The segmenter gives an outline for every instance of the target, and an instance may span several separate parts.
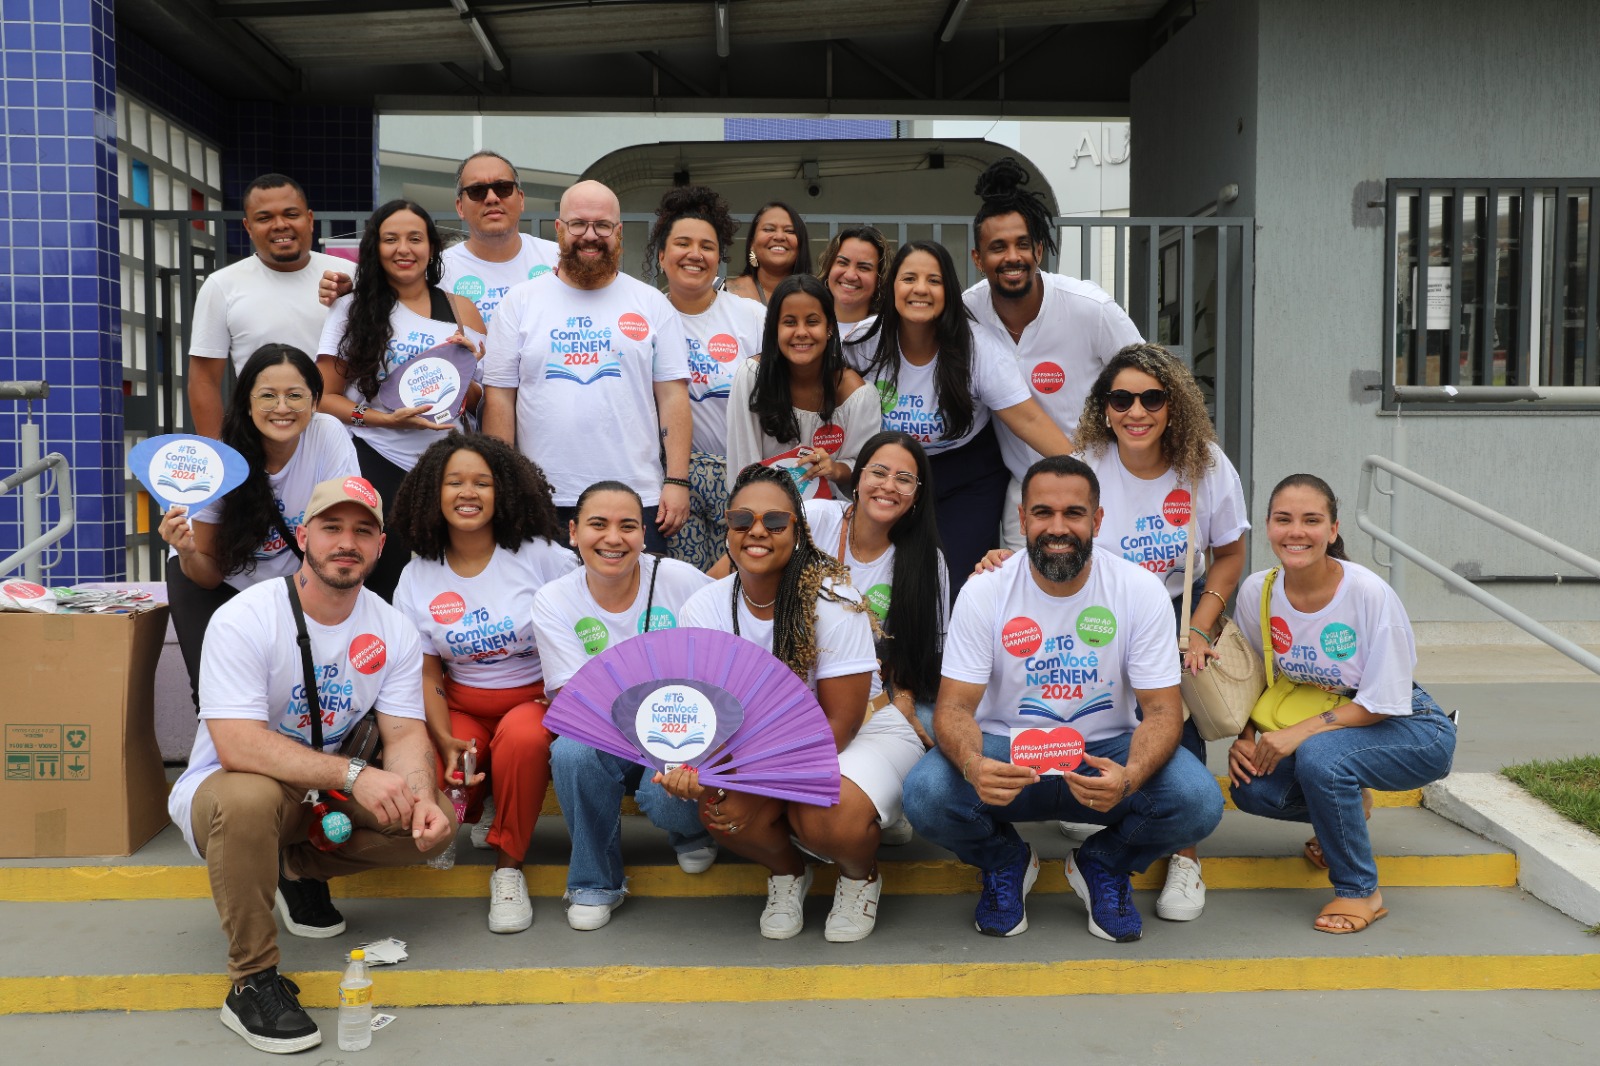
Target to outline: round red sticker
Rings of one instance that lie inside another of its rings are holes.
[[[650,334],[649,325],[645,318],[637,313],[629,312],[621,316],[618,321],[618,327],[621,332],[633,340],[642,341]]]
[[[1040,773],[1062,772],[1074,770],[1081,764],[1085,748],[1085,741],[1081,734],[1071,727],[1062,726],[1048,729],[1024,729],[1013,737],[1011,744],[1011,761],[1014,765],[1031,767]]]
[[[733,336],[726,334],[718,334],[711,337],[707,343],[707,351],[716,362],[727,363],[736,359],[738,355],[738,342]]]
[[[1038,392],[1046,394],[1053,394],[1057,392],[1065,385],[1065,375],[1062,367],[1052,362],[1046,361],[1038,364],[1034,367],[1031,377],[1032,385]]]
[[[358,477],[348,477],[344,482],[342,487],[344,492],[349,498],[358,500],[375,509],[379,503],[379,498],[375,489],[366,479]]]
[[[1163,517],[1170,526],[1182,528],[1188,524],[1192,512],[1191,495],[1188,490],[1177,488],[1167,495],[1163,501],[1162,510]]]
[[[459,620],[465,613],[465,604],[463,598],[457,593],[448,591],[441,594],[431,601],[429,608],[430,614],[436,623],[443,625],[449,625]]]
[[[1007,652],[1017,657],[1023,657],[1031,655],[1039,649],[1042,643],[1042,633],[1040,627],[1032,619],[1025,616],[1016,616],[1004,624],[1002,631],[1002,643]]]
[[[844,442],[844,432],[842,427],[831,423],[820,426],[812,436],[812,446],[823,448],[831,454],[837,452]]]
[[[386,645],[376,634],[359,634],[352,642],[349,649],[349,660],[351,665],[357,672],[368,675],[374,674],[383,668],[386,662]]]
[[[47,589],[34,583],[22,581],[11,581],[0,587],[6,595],[18,601],[37,599],[47,595]]]
[[[1271,630],[1271,638],[1274,650],[1280,654],[1286,654],[1290,649],[1293,642],[1292,634],[1285,620],[1277,616],[1273,616],[1270,620]]]

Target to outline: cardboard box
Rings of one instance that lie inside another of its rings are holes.
[[[0,857],[130,855],[168,824],[166,801],[168,788],[155,735],[153,704],[154,676],[167,626],[168,608],[156,606],[128,614],[42,614],[0,613],[0,726],[3,730],[4,771],[0,778]]]

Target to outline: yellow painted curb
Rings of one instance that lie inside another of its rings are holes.
[[[96,900],[165,900],[210,898],[210,887],[204,866],[109,866],[105,867],[0,867],[0,902],[78,902]],[[1509,887],[1517,884],[1517,858],[1511,853],[1429,856],[1381,856],[1377,858],[1379,881],[1385,887]],[[481,898],[487,896],[490,867],[473,865],[442,872],[416,866],[373,870],[331,882],[337,898]],[[687,875],[669,865],[627,867],[631,893],[643,898],[695,898],[764,895],[767,872],[753,864],[728,862],[699,875]],[[1235,857],[1203,857],[1204,878],[1209,889],[1314,889],[1328,886],[1327,874],[1299,857]],[[976,871],[954,859],[880,863],[886,893],[893,896],[962,894],[976,891]],[[564,893],[567,868],[559,865],[530,865],[524,869],[531,896],[556,899]],[[1033,892],[1048,894],[1069,892],[1060,860],[1045,863]],[[1135,889],[1159,889],[1164,883],[1165,863],[1157,863],[1133,880]],[[835,888],[836,868],[819,865],[811,895],[830,895]]]
[[[788,967],[698,966],[625,966],[488,970],[383,970],[376,975],[374,1003],[384,1007],[496,1004],[665,1003],[878,1000],[1200,992],[1392,990],[1396,991],[1600,990],[1600,954],[1579,955],[1476,955],[1113,960],[1099,959],[1038,963],[819,965]],[[226,977],[213,974],[159,974],[0,978],[0,1014],[53,1013],[96,1010],[153,1011],[217,1008],[227,993]],[[337,971],[292,974],[302,990],[302,1002],[313,1009],[337,1005]]]

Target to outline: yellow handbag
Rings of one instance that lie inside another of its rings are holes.
[[[1348,696],[1308,683],[1294,681],[1284,674],[1274,675],[1275,668],[1272,656],[1272,635],[1270,613],[1270,590],[1280,568],[1274,568],[1269,574],[1264,585],[1261,607],[1261,636],[1266,677],[1272,681],[1257,701],[1249,719],[1260,731],[1269,732],[1283,729],[1350,702]]]

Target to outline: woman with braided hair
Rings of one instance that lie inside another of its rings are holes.
[[[924,750],[907,717],[889,708],[880,687],[870,614],[850,583],[848,569],[812,542],[798,491],[787,473],[754,464],[742,470],[732,490],[728,515],[728,551],[735,573],[694,594],[683,607],[682,624],[735,633],[771,651],[811,687],[829,720],[839,752],[841,787],[839,804],[829,807],[781,801],[734,791],[702,789],[692,771],[681,768],[659,778],[671,794],[699,801],[702,821],[721,845],[769,869],[767,904],[759,920],[762,936],[786,940],[802,931],[802,904],[813,877],[804,850],[838,864],[839,878],[824,934],[829,942],[860,941],[874,929],[881,884],[876,862],[881,828],[901,815],[901,784]]]

